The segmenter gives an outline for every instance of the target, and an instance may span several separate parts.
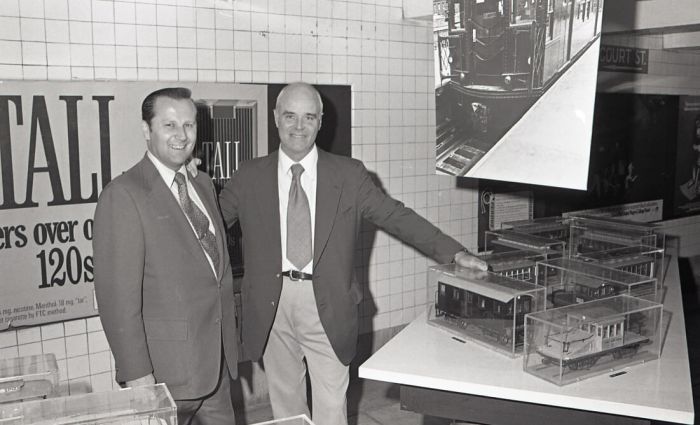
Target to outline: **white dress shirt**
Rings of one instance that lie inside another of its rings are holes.
[[[296,163],[291,159],[279,148],[278,163],[278,184],[282,257],[282,271],[297,270],[287,258],[287,209],[289,198],[289,192],[292,180],[291,166]],[[315,144],[313,148],[299,163],[303,166],[304,170],[300,178],[302,186],[309,202],[311,221],[311,226],[312,254],[315,229],[316,194],[317,180],[317,171],[318,153]],[[311,274],[313,270],[313,257],[312,260],[300,271]]]
[[[189,179],[189,175],[184,164],[181,167],[178,171],[174,171],[165,165],[149,151],[147,151],[147,155],[154,165],[175,198],[177,203],[180,204],[178,186],[174,179],[177,172],[184,174],[187,187],[190,198],[205,215],[209,222],[209,231],[214,235],[216,235],[212,220],[192,184]],[[203,251],[215,275],[217,274],[217,270],[215,268],[212,260],[209,256],[206,251]],[[183,213],[187,219],[196,237],[196,232],[189,218],[183,211]]]

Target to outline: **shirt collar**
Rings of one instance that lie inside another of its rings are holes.
[[[163,179],[170,188],[173,184],[176,172],[180,172],[185,175],[185,181],[187,182],[189,178],[188,173],[184,164],[180,168],[178,171],[175,171],[168,167],[164,164],[154,155],[149,151],[147,151],[147,155],[156,168]]]
[[[304,168],[304,173],[313,180],[316,179],[318,156],[317,146],[314,144],[311,151],[299,162]],[[291,173],[290,168],[295,162],[281,149],[279,149],[278,169],[283,173]]]

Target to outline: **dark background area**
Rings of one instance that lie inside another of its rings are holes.
[[[501,193],[528,191],[533,193],[535,218],[560,215],[564,212],[661,199],[663,200],[663,220],[675,218],[680,215],[674,207],[676,192],[676,167],[679,131],[679,96],[605,93],[596,94],[587,190],[575,190],[480,179],[478,184],[481,197],[484,192]],[[483,231],[488,229],[488,208],[479,208],[479,246],[483,248]]]

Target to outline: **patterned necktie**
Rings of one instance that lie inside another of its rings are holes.
[[[203,249],[209,256],[213,264],[215,270],[218,270],[219,260],[219,253],[217,248],[216,237],[209,229],[209,220],[197,205],[193,202],[188,193],[185,177],[182,173],[177,172],[175,176],[175,180],[178,186],[178,192],[181,208],[189,220]]]
[[[289,200],[287,210],[287,258],[298,270],[302,270],[312,259],[311,222],[310,210],[307,197],[301,185],[300,177],[304,170],[303,166],[297,163],[291,166],[292,176],[292,181],[289,193]]]

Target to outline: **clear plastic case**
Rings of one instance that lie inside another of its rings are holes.
[[[569,243],[570,232],[569,219],[557,216],[507,222],[501,224],[501,229],[505,230],[509,229],[520,233],[524,233],[556,240],[561,241],[565,243]]]
[[[538,262],[537,279],[537,284],[545,287],[547,291],[547,308],[560,307],[623,294],[644,298],[651,301],[658,301],[657,297],[658,291],[656,279],[577,259],[560,258],[556,259]]]
[[[513,357],[521,354],[523,346],[524,317],[527,313],[544,309],[544,288],[531,283],[513,279],[491,273],[462,268],[454,264],[447,264],[428,268],[428,299],[435,299],[428,311],[428,323],[449,332],[457,337],[470,339],[503,354]]]
[[[526,339],[523,360],[524,371],[558,385],[564,385],[610,372],[636,364],[648,362],[659,358],[661,346],[661,325],[663,309],[661,304],[624,295],[528,314],[525,325]]]
[[[489,252],[496,253],[515,251],[521,250],[535,252],[547,258],[560,258],[565,252],[566,242],[539,236],[521,233],[511,230],[496,230],[494,231],[485,231],[485,250]]]
[[[263,422],[257,423],[252,425],[314,425],[312,421],[308,419],[307,415],[299,415],[299,416]]]
[[[14,358],[0,359],[0,403],[16,402],[48,397],[55,395],[55,390],[58,384],[59,373],[56,359],[53,353],[34,355]]]
[[[576,216],[570,218],[570,232],[569,253],[571,257],[578,255],[586,255],[592,252],[601,251],[640,245],[664,249],[664,236],[657,232],[657,228],[654,224],[633,222],[619,219],[604,217]]]
[[[0,404],[0,425],[62,425],[75,424],[108,425],[177,425],[176,406],[165,384],[129,388],[112,391],[91,393],[18,403]]]
[[[547,257],[536,252],[524,250],[516,250],[512,251],[495,253],[482,253],[477,256],[488,264],[488,270],[496,274],[519,280],[536,283],[536,263],[539,261],[544,261]]]
[[[591,261],[609,267],[657,279],[659,286],[663,280],[661,274],[664,258],[664,249],[657,247],[653,247],[641,245],[631,246],[589,253],[576,257],[585,261]]]

